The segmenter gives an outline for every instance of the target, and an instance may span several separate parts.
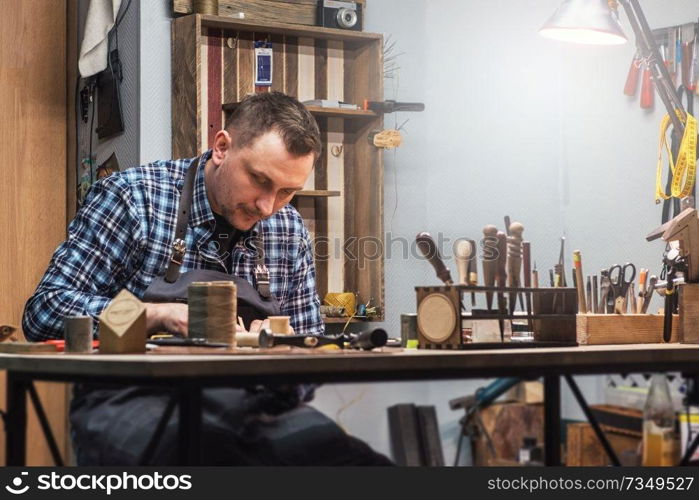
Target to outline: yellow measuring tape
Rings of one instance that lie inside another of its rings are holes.
[[[675,164],[667,139],[667,133],[670,123],[670,117],[667,113],[660,124],[660,138],[656,178],[656,187],[655,202],[659,203],[672,197],[681,198],[688,196],[692,191],[696,177],[697,127],[697,120],[687,112],[685,120],[678,111],[677,116],[685,123],[685,129],[678,153],[677,163]],[[662,184],[662,163],[663,149],[667,150],[670,161],[670,169],[672,177],[671,194],[666,194]]]

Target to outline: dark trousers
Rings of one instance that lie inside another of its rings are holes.
[[[203,465],[393,465],[389,459],[373,450],[364,442],[348,435],[328,417],[304,404],[277,415],[270,415],[259,409],[258,397],[242,389],[230,388],[213,388],[202,391],[202,446]],[[139,387],[120,389],[78,386],[75,391],[71,406],[71,429],[78,465],[126,466],[131,465],[177,465],[178,449],[178,412],[176,408],[166,426],[162,437],[149,463],[143,463],[144,454],[170,399],[170,393],[163,389]]]

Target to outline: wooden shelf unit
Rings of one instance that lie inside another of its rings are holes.
[[[188,15],[174,19],[172,26],[172,156],[180,158],[196,156],[208,148],[215,133],[224,126],[227,115],[244,96],[254,91],[254,41],[267,39],[273,43],[273,90],[278,90],[304,101],[319,99],[337,100],[361,105],[366,100],[383,101],[383,37],[379,34],[270,22],[247,21],[217,16]],[[384,294],[383,161],[381,151],[369,144],[368,137],[371,131],[383,129],[383,116],[370,111],[308,106],[320,126],[324,150],[304,191],[295,196],[292,203],[301,213],[313,237],[316,256],[317,286],[321,300],[327,292],[356,292],[363,303],[372,298],[382,314],[373,320],[384,320]]]

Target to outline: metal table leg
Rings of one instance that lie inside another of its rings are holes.
[[[27,393],[30,382],[22,376],[9,370],[7,376],[6,413],[5,429],[6,433],[6,462],[8,466],[24,466],[26,463],[26,440],[27,418]]]
[[[202,387],[189,383],[184,383],[179,390],[179,461],[181,465],[200,465],[202,461],[201,434],[202,424]]]
[[[560,449],[560,432],[561,428],[560,415],[560,379],[558,375],[554,376],[550,375],[544,377],[544,429],[545,451],[545,466],[561,466]]]

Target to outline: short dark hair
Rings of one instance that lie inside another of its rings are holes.
[[[242,148],[250,145],[260,136],[272,130],[277,131],[283,139],[288,152],[297,156],[303,156],[312,152],[316,158],[320,155],[322,149],[319,129],[316,120],[306,108],[297,99],[277,91],[247,95],[238,105],[227,119],[225,129],[234,131],[234,143],[237,148]]]

